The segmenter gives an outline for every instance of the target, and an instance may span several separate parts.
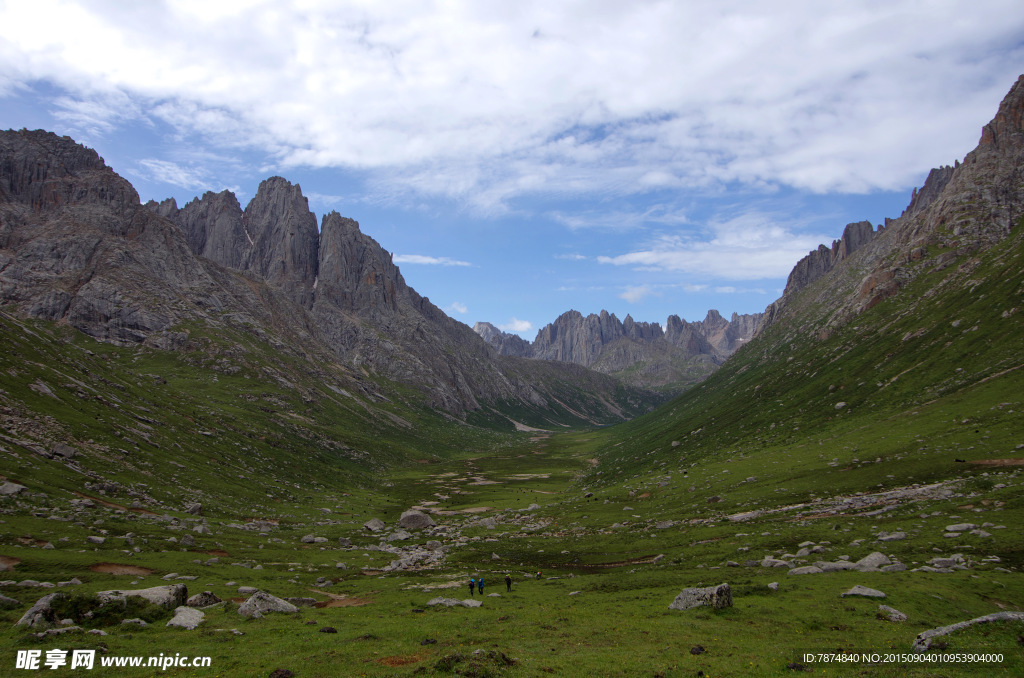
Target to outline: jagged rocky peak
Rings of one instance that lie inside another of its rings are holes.
[[[979,147],[991,146],[1001,150],[1008,146],[1020,146],[1024,132],[1024,75],[1021,75],[1004,98],[993,120],[983,127]]]
[[[499,354],[509,356],[528,358],[533,357],[533,349],[531,343],[518,335],[505,332],[488,322],[476,322],[473,327],[474,332],[496,349]]]
[[[319,236],[315,215],[309,210],[308,201],[302,194],[300,186],[280,177],[271,177],[261,183],[255,196],[245,208],[242,223],[245,233],[252,242],[252,247],[244,265],[246,269],[255,272],[266,280],[286,290],[292,298],[303,306],[311,307],[313,299],[313,286],[317,276],[318,264]]]
[[[73,204],[92,203],[106,204],[119,210],[130,209],[140,205],[139,195],[131,185],[107,166],[96,151],[76,143],[72,139],[41,130],[31,131],[23,129],[19,131],[9,130],[0,133],[0,201],[26,203],[36,210]]]
[[[207,192],[200,198],[193,199],[171,217],[185,232],[187,242],[194,253],[235,269],[243,269],[254,245],[243,225],[243,210],[232,192],[226,190],[219,193]]]
[[[831,248],[821,245],[799,261],[789,275],[784,295],[795,293],[823,276],[835,266],[868,243],[885,228],[881,225],[877,231],[868,220],[849,224],[845,227],[841,238],[833,242]]]
[[[398,268],[393,262],[393,257],[372,238],[362,233],[357,222],[333,211],[323,217],[320,236],[319,269],[316,291],[318,300],[326,301],[346,312],[374,315],[390,311],[395,312],[402,298],[409,296],[409,290]]]

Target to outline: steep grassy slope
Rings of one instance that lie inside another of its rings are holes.
[[[810,306],[798,332],[793,324],[777,325],[739,352],[713,377],[658,411],[608,432],[601,462],[589,479],[601,485],[665,463],[669,469],[680,470],[696,460],[812,446],[828,457],[848,452],[861,458],[901,457],[905,464],[920,464],[920,481],[950,472],[956,459],[973,460],[1018,456],[1024,422],[1020,401],[1024,388],[1024,329],[1020,305],[1024,288],[1023,230],[1020,226],[996,248],[948,259],[925,258],[913,264],[924,270],[904,292],[875,306],[838,330],[821,332],[826,314]]]

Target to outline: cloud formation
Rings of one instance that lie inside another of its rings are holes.
[[[662,233],[653,238],[646,248],[618,255],[596,257],[598,262],[617,266],[628,266],[640,270],[681,272],[701,277],[722,280],[755,280],[786,277],[795,262],[822,243],[831,241],[826,235],[795,231],[790,225],[777,222],[774,216],[757,212],[747,212],[731,218],[709,223],[704,232]]]
[[[129,119],[168,125],[184,138],[223,148],[257,149],[279,166],[337,167],[362,171],[373,185],[390,195],[443,197],[484,213],[501,213],[517,199],[533,195],[633,195],[655,190],[729,186],[788,186],[813,192],[907,189],[924,168],[946,162],[968,151],[977,140],[978,120],[986,120],[1024,61],[1024,17],[1017,0],[975,0],[968,11],[955,2],[771,0],[751,5],[649,1],[630,3],[473,2],[425,3],[415,0],[340,5],[332,0],[201,2],[197,0],[127,3],[104,0],[38,0],[0,4],[0,91],[10,92],[43,80],[67,92],[54,111],[90,134],[108,134]],[[581,216],[564,218],[571,228],[613,225],[619,219]]]
[[[497,325],[498,329],[507,332],[520,333],[529,331],[533,329],[533,323],[513,317],[506,323]]]
[[[435,257],[423,255],[409,254],[395,254],[392,261],[397,264],[433,265],[446,266],[468,267],[473,265],[471,263],[446,257]]]

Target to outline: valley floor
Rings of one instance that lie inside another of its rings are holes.
[[[414,675],[513,676],[778,676],[804,671],[823,676],[1012,676],[1024,674],[1024,621],[995,621],[936,638],[930,652],[912,653],[916,635],[930,629],[1023,607],[1021,469],[1016,460],[975,466],[946,481],[914,486],[897,478],[877,492],[844,493],[796,501],[785,491],[788,469],[768,472],[764,462],[725,461],[705,462],[686,469],[592,488],[583,482],[593,463],[594,433],[553,436],[530,434],[498,451],[396,472],[374,489],[320,494],[296,509],[297,520],[278,524],[147,514],[97,496],[70,506],[16,494],[3,498],[2,595],[17,601],[0,613],[3,674],[18,675],[17,662],[35,655],[48,675],[81,675],[85,668],[70,668],[71,650],[96,650],[96,674],[227,676],[391,676]],[[195,631],[165,626],[172,612],[143,610],[152,620],[145,627],[102,615],[72,617],[85,608],[67,608],[77,630],[37,637],[45,628],[14,625],[43,594],[137,589],[183,583],[190,595],[208,590],[224,601],[207,609]],[[731,587],[732,607],[669,610],[681,589],[723,584]],[[248,618],[238,613],[252,589],[301,601],[297,612]],[[156,668],[100,666],[101,658],[160,657],[209,657],[209,666]],[[710,479],[730,471],[729,491],[757,509],[716,511],[719,488]],[[433,517],[434,528],[402,530],[396,524],[402,512],[414,507]],[[51,671],[44,663],[54,649],[68,652],[69,663]],[[430,605],[437,598],[479,601],[480,607]],[[885,599],[843,594],[858,585],[884,593]],[[470,596],[469,578],[486,580],[484,592]],[[386,524],[375,533],[362,526],[374,517]],[[903,613],[906,621],[892,621],[882,604]]]

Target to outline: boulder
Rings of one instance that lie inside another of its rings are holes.
[[[1024,621],[1024,612],[999,612],[946,626],[924,631],[917,636],[912,646],[912,651],[916,653],[924,653],[930,649],[932,638],[948,634],[977,624],[1001,621]]]
[[[885,598],[886,596],[883,592],[860,585],[856,585],[840,595],[842,597],[857,596],[875,598]]]
[[[169,627],[173,626],[183,628],[187,630],[194,630],[198,625],[204,621],[205,613],[199,610],[184,606],[176,607],[174,617],[165,624]]]
[[[22,485],[8,481],[4,481],[0,486],[0,495],[15,495],[26,489],[26,487]]]
[[[420,511],[411,509],[403,512],[398,522],[399,526],[406,529],[425,529],[435,526],[434,520],[428,515]]]
[[[0,609],[8,609],[20,607],[22,604],[21,602],[15,599],[6,596],[0,595]]]
[[[467,599],[463,600],[451,598],[437,597],[427,602],[427,606],[435,606],[440,605],[448,607],[460,606],[469,607],[481,607],[483,602],[473,599]]]
[[[367,530],[371,532],[377,532],[385,528],[385,523],[377,517],[366,522],[363,527]]]
[[[293,613],[298,612],[298,608],[294,605],[284,600],[258,590],[239,606],[238,613],[241,615],[252,618],[259,618],[270,612],[276,612]]]
[[[811,574],[822,573],[824,570],[816,566],[808,566],[793,568],[788,571],[788,575],[798,575]]]
[[[972,530],[978,527],[976,524],[966,523],[959,524],[955,524],[946,526],[945,531],[948,532],[963,532]]]
[[[315,542],[315,535],[311,534],[302,536],[299,542],[306,544],[311,544]]]
[[[67,597],[64,593],[53,593],[42,597],[23,615],[15,625],[33,627],[45,625],[49,623],[50,611],[52,602]]]
[[[856,569],[860,572],[877,570],[881,567],[892,564],[892,561],[886,556],[879,552],[873,552],[855,563]]]
[[[893,622],[903,622],[907,620],[907,615],[887,605],[879,605],[879,616]]]
[[[716,586],[700,588],[687,588],[682,591],[669,606],[669,610],[684,610],[700,606],[707,606],[718,609],[732,606],[731,590],[727,582]]]
[[[185,605],[188,596],[186,584],[174,584],[172,585],[160,586],[143,589],[129,590],[117,590],[101,591],[96,594],[97,598],[104,602],[115,600],[122,600],[128,597],[140,597],[153,604],[172,609]]]
[[[194,608],[202,608],[214,605],[223,601],[217,596],[209,591],[205,591],[194,595],[187,599],[187,606]]]

